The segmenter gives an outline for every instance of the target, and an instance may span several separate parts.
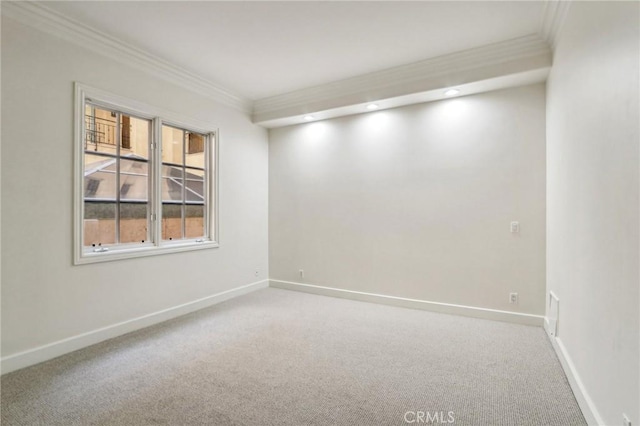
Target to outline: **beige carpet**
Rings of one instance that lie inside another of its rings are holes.
[[[372,425],[433,424],[478,425],[582,425],[586,424],[543,329],[338,299],[274,289],[265,289],[163,324],[123,336],[2,377],[1,384],[1,425]]]

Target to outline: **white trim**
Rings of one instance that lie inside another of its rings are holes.
[[[482,68],[492,68],[492,75],[484,75],[479,79],[494,78],[500,75],[501,64],[520,69],[504,71],[508,74],[537,70],[551,53],[549,46],[554,47],[572,0],[546,0],[539,27],[538,33],[441,56],[376,72],[366,74],[253,101],[160,57],[156,56],[50,8],[41,2],[21,1],[2,2],[2,14],[28,26],[55,36],[141,70],[208,98],[247,113],[253,113],[253,121],[257,123],[285,117],[395,97],[435,89],[429,81],[440,83],[441,87],[472,83],[474,74],[481,73]],[[539,57],[539,62],[530,60]],[[445,75],[446,79],[436,77]]]
[[[76,82],[74,86],[74,144],[74,222],[73,253],[74,265],[102,262],[194,250],[210,249],[219,247],[218,225],[219,211],[218,195],[219,181],[219,131],[213,125],[153,106],[148,105],[99,89]],[[149,157],[152,180],[150,201],[151,213],[155,213],[150,229],[152,231],[151,242],[143,245],[132,245],[120,244],[109,247],[109,251],[94,253],[85,249],[83,238],[84,196],[83,164],[84,158],[84,108],[86,100],[96,105],[126,113],[152,121],[152,148]],[[161,240],[161,179],[160,175],[161,165],[162,134],[161,129],[163,124],[190,130],[207,135],[207,145],[205,163],[208,199],[205,207],[209,210],[206,215],[206,236],[202,239],[187,239],[169,242]]]
[[[327,296],[388,305],[464,316],[535,326],[542,326],[544,317],[540,315],[513,312],[461,305],[436,302],[370,293],[334,288],[272,279],[268,281],[270,287],[303,292]]]
[[[257,100],[254,103],[253,122],[258,123],[285,117],[312,113],[357,104],[460,85],[482,80],[547,68],[551,65],[551,51],[547,43],[537,34],[530,35],[457,52],[375,72]]]
[[[0,361],[0,369],[3,374],[43,362],[71,352],[106,340],[196,311],[254,291],[268,287],[268,280],[262,280],[179,305],[118,323],[74,336],[38,347],[4,357]]]
[[[461,91],[461,96],[465,96],[510,88],[546,82],[550,67],[541,67],[533,70],[513,74],[503,75],[498,77],[475,81],[454,86]],[[438,88],[431,90],[383,99],[376,99],[377,107],[376,112],[399,107],[441,100],[447,98],[441,84],[437,84]],[[323,120],[350,115],[372,113],[366,107],[370,102],[355,104],[313,112],[314,121]],[[274,128],[304,123],[308,123],[304,115],[295,115],[261,121],[254,121],[254,123],[267,128]]]
[[[195,74],[169,61],[156,56],[50,8],[43,2],[18,1],[2,2],[2,14],[21,23],[81,46],[165,80],[198,94],[252,115],[252,121],[258,125],[319,111],[335,110],[337,116],[353,114],[349,112],[337,113],[337,109],[369,102],[396,98],[491,79],[547,70],[551,65],[551,51],[546,41],[553,42],[568,8],[567,1],[549,0],[545,6],[545,11],[538,33],[436,57],[413,63],[391,68],[253,101],[230,91],[204,77]],[[294,124],[294,122],[267,124],[266,127]]]
[[[211,241],[195,242],[195,240],[183,240],[171,243],[163,242],[161,246],[141,245],[134,248],[114,248],[112,251],[91,253],[92,252],[85,252],[75,259],[75,265],[79,265],[102,262],[131,259],[135,258],[166,254],[215,248],[219,248],[219,243],[215,241]]]
[[[152,183],[151,188],[151,197],[150,201],[152,207],[151,216],[152,222],[149,230],[153,233],[151,237],[152,241],[155,237],[154,244],[158,241],[158,235],[161,239],[162,233],[162,222],[157,213],[162,211],[162,181],[161,183],[162,167],[161,137],[162,135],[161,120],[155,119],[152,123],[153,132],[152,133],[152,148],[150,158],[154,161],[150,166]]]
[[[161,58],[122,41],[117,38],[89,26],[81,22],[70,18],[48,7],[40,2],[24,1],[2,1],[2,15],[9,17],[21,23],[53,35],[110,58],[143,71],[198,94],[246,113],[250,113],[252,108],[252,101],[230,91],[211,81]]]
[[[559,299],[553,291],[548,291],[548,302],[546,308],[545,322],[544,326],[548,334],[555,337],[559,336]],[[552,311],[555,315],[552,319],[551,315]]]
[[[545,321],[545,330],[555,352],[560,362],[575,397],[588,425],[593,426],[604,425],[605,423],[599,413],[593,401],[590,397],[580,377],[574,364],[571,359],[567,350],[562,341],[559,337],[554,337],[551,335],[547,325],[547,321]]]
[[[218,127],[214,122],[198,120],[182,114],[178,112],[137,101],[81,82],[75,82],[74,85],[76,92],[76,96],[81,95],[92,100],[92,103],[110,108],[115,108],[123,112],[143,118],[150,119],[162,117],[164,123],[180,127],[187,127],[193,131],[205,134]],[[77,96],[75,101],[78,102]]]
[[[540,26],[540,34],[549,44],[553,48],[557,46],[558,37],[571,4],[571,0],[546,0]]]
[[[215,132],[210,134],[209,137],[213,139],[213,150],[210,150],[206,158],[209,164],[207,166],[210,171],[209,176],[209,180],[212,175],[214,179],[213,186],[210,181],[208,187],[209,195],[209,202],[207,210],[208,227],[207,231],[207,235],[214,237],[216,243],[220,245],[220,238],[219,231],[220,227],[219,200],[219,184],[220,180],[219,165],[219,156],[220,150],[219,148],[220,132],[217,128]],[[211,207],[211,203],[214,203],[213,208]],[[213,160],[211,159],[211,155],[213,155]]]
[[[73,167],[74,171],[73,180],[73,205],[74,209],[73,224],[73,254],[74,264],[79,264],[82,259],[84,207],[83,203],[84,185],[84,150],[83,135],[84,121],[77,118],[83,116],[84,112],[85,98],[85,92],[82,84],[74,83],[74,104],[73,121],[74,163]]]

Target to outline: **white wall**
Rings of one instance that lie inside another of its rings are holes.
[[[639,296],[639,107],[639,5],[635,2],[572,2],[554,54],[554,63],[548,83],[547,138],[548,184],[547,188],[548,232],[547,285],[560,299],[559,338],[595,411],[596,421],[609,425],[622,425],[622,412],[626,413],[634,425],[640,423],[639,365],[640,361]]]
[[[251,124],[248,116],[93,52],[3,18],[2,29],[2,355],[6,356],[201,298],[268,278],[267,214],[268,142],[266,130]],[[73,89],[74,80],[218,126],[220,130],[220,248],[215,249],[72,267]]]
[[[542,315],[544,311],[545,273],[545,85],[539,84],[518,88],[270,130],[269,159],[269,214],[270,278],[277,280],[290,281],[393,296]],[[518,236],[510,233],[511,220],[520,220],[522,231]],[[520,305],[508,304],[509,292],[519,292]],[[299,269],[304,269],[305,279],[299,277]]]

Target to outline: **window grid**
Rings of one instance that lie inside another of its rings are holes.
[[[163,140],[162,147],[162,164],[163,170],[162,179],[166,179],[180,185],[180,199],[168,199],[163,195],[162,199],[163,207],[167,212],[171,209],[170,205],[179,206],[180,218],[179,232],[182,239],[201,239],[208,234],[208,216],[209,206],[208,197],[203,196],[209,192],[208,182],[206,178],[207,164],[203,164],[204,167],[199,167],[190,162],[190,156],[201,154],[205,160],[210,158],[209,153],[210,143],[205,143],[208,139],[214,137],[201,134],[167,123],[162,123],[162,136],[172,135],[171,139]],[[162,240],[174,240],[167,230],[167,223],[163,222]],[[180,171],[178,177],[165,172],[166,168]],[[198,146],[190,143],[195,139],[203,142]],[[194,188],[199,184],[202,186],[200,195]],[[179,154],[179,159],[175,154],[176,143]],[[198,172],[202,172],[202,178],[197,178]],[[202,206],[198,210],[190,206]]]
[[[143,243],[151,241],[150,213],[151,166],[149,158],[151,139],[151,121],[132,115],[126,115],[108,108],[92,104],[87,101],[86,105],[91,113],[85,114],[84,141],[84,154],[96,157],[112,158],[115,170],[104,168],[100,169],[101,174],[114,174],[115,192],[112,199],[107,197],[100,198],[94,197],[88,199],[86,189],[84,202],[114,203],[114,210],[113,243],[106,243],[105,245],[115,245],[133,243]],[[143,237],[138,241],[129,241],[122,238],[124,223],[122,219],[123,208],[127,208],[134,204],[144,204],[146,207],[144,231]],[[132,150],[130,135],[130,125],[131,120],[146,122],[146,136],[144,143],[147,158],[123,157],[122,149]],[[129,177],[146,177],[146,197],[141,199],[127,199],[123,202],[123,191],[130,188],[132,184],[124,184],[122,179]],[[107,120],[102,117],[98,120],[113,122],[113,132],[108,131],[103,125],[101,130],[97,130],[96,121],[97,121],[96,110],[109,113],[116,121]],[[123,159],[128,162],[144,164],[147,168],[147,173],[136,173],[123,170],[122,163]],[[112,146],[116,153],[98,151],[100,144]],[[129,127],[128,138],[126,145],[123,136],[125,126]],[[99,247],[102,247],[102,241],[96,241]],[[97,188],[98,181],[91,182]],[[98,139],[96,135],[103,135]],[[89,146],[90,142],[96,146]],[[86,167],[86,160],[83,161]]]
[[[217,247],[217,169],[217,138],[215,132],[198,130],[204,127],[170,119],[172,115],[151,107],[146,110],[133,101],[129,101],[135,108],[122,107],[126,102],[121,98],[96,89],[90,89],[76,83],[76,171],[76,201],[75,252],[74,263],[79,264],[206,248]],[[85,203],[101,203],[115,203],[114,220],[114,242],[105,244],[108,250],[94,252],[93,247],[84,242],[84,227]],[[163,188],[164,166],[178,166],[182,174],[179,200],[168,200],[180,204],[179,241],[166,241],[162,239]],[[111,175],[110,180],[116,189],[111,200],[100,196],[96,182],[85,180],[85,155],[90,155],[93,161],[101,164],[101,177]],[[162,128],[165,124],[181,131],[180,164],[162,161]],[[130,153],[137,146],[133,130],[123,128],[136,119],[143,120],[147,131],[145,154],[146,159],[131,157]],[[123,233],[131,231],[123,225],[128,220],[142,214],[139,208],[131,206],[145,204],[145,230],[137,229],[146,235],[145,240],[129,242]],[[116,127],[110,153],[105,147],[108,141],[105,130],[99,130],[96,121],[95,107],[111,113]],[[146,177],[146,188],[142,197],[135,184]],[[145,175],[143,166],[140,170],[135,164],[145,164],[147,171]],[[97,138],[98,130],[103,132],[104,140]],[[87,119],[87,108],[91,108],[91,117]],[[195,164],[193,160],[194,154],[201,163]],[[99,92],[95,96],[87,92]]]

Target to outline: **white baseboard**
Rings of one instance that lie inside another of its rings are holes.
[[[122,322],[61,340],[45,345],[4,357],[0,361],[0,370],[3,374],[33,365],[92,345],[106,340],[174,318],[214,305],[228,300],[269,286],[268,280],[260,281],[225,291],[183,304]]]
[[[579,375],[561,339],[552,335],[549,329],[549,323],[545,320],[545,330],[557,355],[563,369],[568,380],[575,397],[588,425],[593,426],[603,425],[605,424],[598,412],[593,401],[589,396]]]
[[[543,326],[544,316],[482,308],[405,298],[326,287],[279,280],[269,280],[270,287],[304,292],[327,296],[343,298],[361,301],[430,311],[493,320],[536,326]]]

